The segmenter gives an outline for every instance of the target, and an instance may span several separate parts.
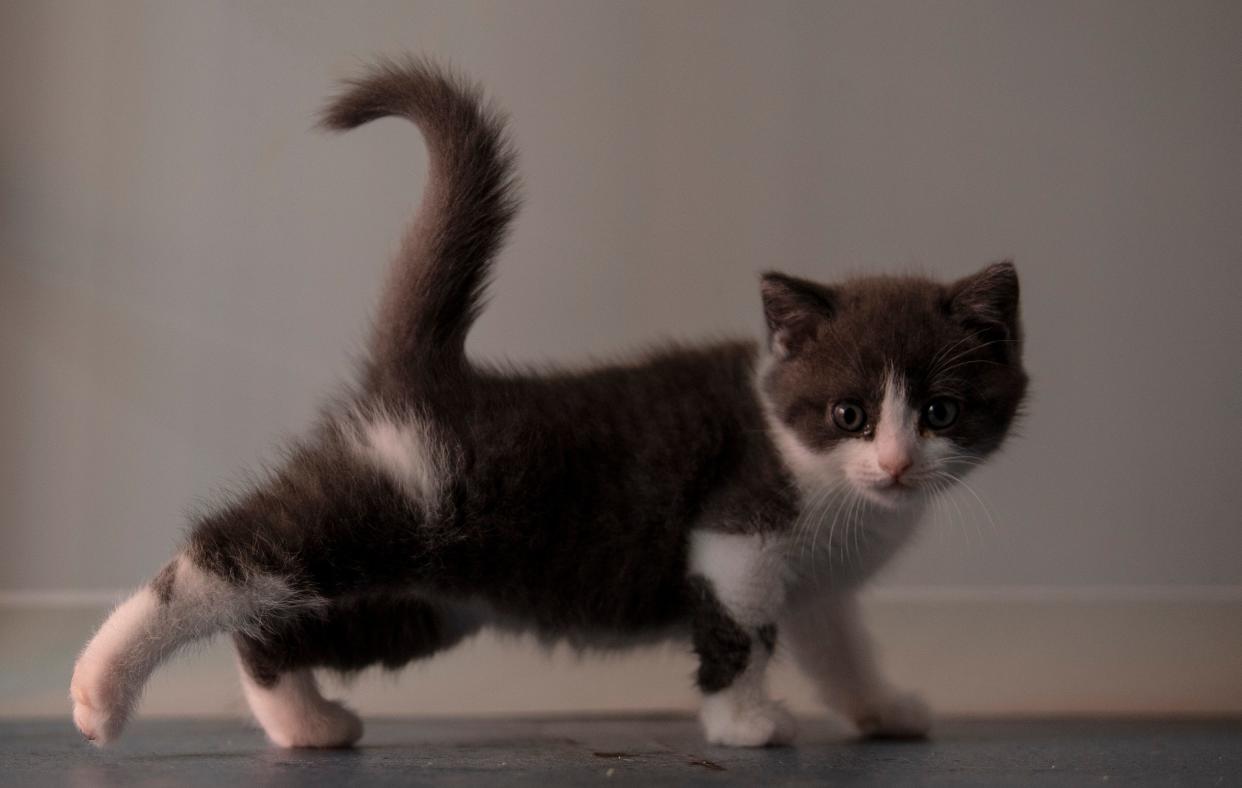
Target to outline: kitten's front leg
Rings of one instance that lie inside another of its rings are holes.
[[[774,564],[761,536],[700,532],[695,534],[691,562],[693,574],[689,579],[693,603],[692,622],[694,647],[700,661],[696,682],[704,695],[700,717],[708,742],[729,746],[755,747],[786,744],[793,739],[796,726],[793,718],[780,704],[767,697],[765,668],[774,649],[777,632],[775,622],[784,595],[779,568]]]
[[[887,684],[879,673],[868,635],[861,621],[856,600],[852,593],[845,592],[820,596],[790,611],[781,621],[782,635],[800,668],[818,685],[824,701],[850,718],[865,737],[920,738],[926,736],[931,726],[931,715],[925,703],[916,695],[895,690]]]

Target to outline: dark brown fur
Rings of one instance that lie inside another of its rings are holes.
[[[277,618],[237,641],[248,671],[266,685],[282,672],[312,666],[354,671],[375,663],[393,667],[452,645],[481,625],[466,603],[479,599],[497,620],[517,622],[543,637],[585,644],[681,629],[692,633],[704,691],[722,690],[745,667],[753,641],[771,651],[777,634],[770,621],[749,633],[732,621],[702,579],[687,577],[688,536],[695,527],[742,533],[786,531],[797,514],[800,499],[769,436],[755,385],[757,348],[749,343],[665,347],[619,364],[578,371],[514,371],[469,364],[463,354],[465,336],[478,311],[493,259],[516,207],[512,159],[498,116],[480,103],[477,91],[422,61],[383,62],[355,82],[326,110],[324,124],[341,130],[390,114],[418,122],[428,142],[432,164],[424,202],[389,276],[367,363],[355,392],[327,410],[322,423],[268,479],[197,520],[187,550],[195,564],[242,587],[259,575],[274,575],[319,604]],[[913,279],[864,279],[833,288],[772,274],[764,279],[764,299],[774,340],[787,355],[763,383],[781,418],[817,449],[844,439],[824,416],[829,403],[846,394],[876,403],[883,370],[894,364],[917,384],[913,397],[948,391],[970,405],[954,439],[980,456],[996,447],[1010,425],[1026,383],[1018,362],[1017,279],[1004,264],[954,286]],[[353,449],[350,431],[377,414],[420,422],[443,452],[443,484],[431,501],[416,501]],[[161,600],[169,600],[176,579],[162,573],[154,584]]]

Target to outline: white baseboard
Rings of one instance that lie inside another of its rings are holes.
[[[863,601],[886,666],[897,684],[920,690],[943,714],[1242,714],[1242,587],[1161,587],[950,589],[878,588]],[[562,647],[546,651],[526,639],[486,635],[396,675],[368,672],[348,686],[331,688],[367,715],[478,715],[694,708],[695,699],[690,679],[695,666],[686,646],[648,648],[623,654],[579,656]],[[75,654],[119,595],[112,592],[0,592],[0,717],[65,715],[68,679]],[[147,715],[240,715],[245,713],[227,638],[180,658],[156,675],[141,707]],[[783,659],[774,671],[773,691],[801,713],[817,711],[812,691]]]

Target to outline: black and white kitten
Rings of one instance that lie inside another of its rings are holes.
[[[761,280],[769,338],[763,351],[748,342],[668,347],[612,366],[530,373],[470,362],[463,353],[466,333],[480,310],[493,256],[516,209],[513,160],[500,120],[472,88],[424,61],[381,61],[326,108],[324,126],[344,130],[392,114],[418,123],[430,149],[430,174],[422,205],[391,269],[367,358],[353,393],[327,407],[320,423],[265,480],[195,521],[184,550],[107,619],[76,663],[71,686],[74,722],[89,739],[102,744],[118,737],[152,671],[181,646],[220,632],[234,635],[249,706],[273,742],[283,746],[345,746],[361,737],[362,723],[350,710],[321,696],[313,670],[357,671],[377,663],[391,669],[450,647],[486,626],[498,626],[594,649],[685,636],[698,654],[703,724],[708,741],[741,747],[783,743],[793,736],[792,718],[765,694],[765,666],[779,639],[822,689],[824,699],[873,735],[922,736],[929,728],[928,711],[916,697],[896,692],[877,674],[858,615],[854,591],[907,540],[931,492],[964,474],[1002,443],[1024,396],[1018,282],[1013,266],[1003,262],[950,285],[917,278],[865,278],[828,286],[769,272]]]

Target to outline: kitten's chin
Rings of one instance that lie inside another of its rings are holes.
[[[854,486],[857,492],[870,502],[882,508],[894,511],[912,507],[922,500],[922,492],[920,488],[904,484],[871,484],[855,482]]]

